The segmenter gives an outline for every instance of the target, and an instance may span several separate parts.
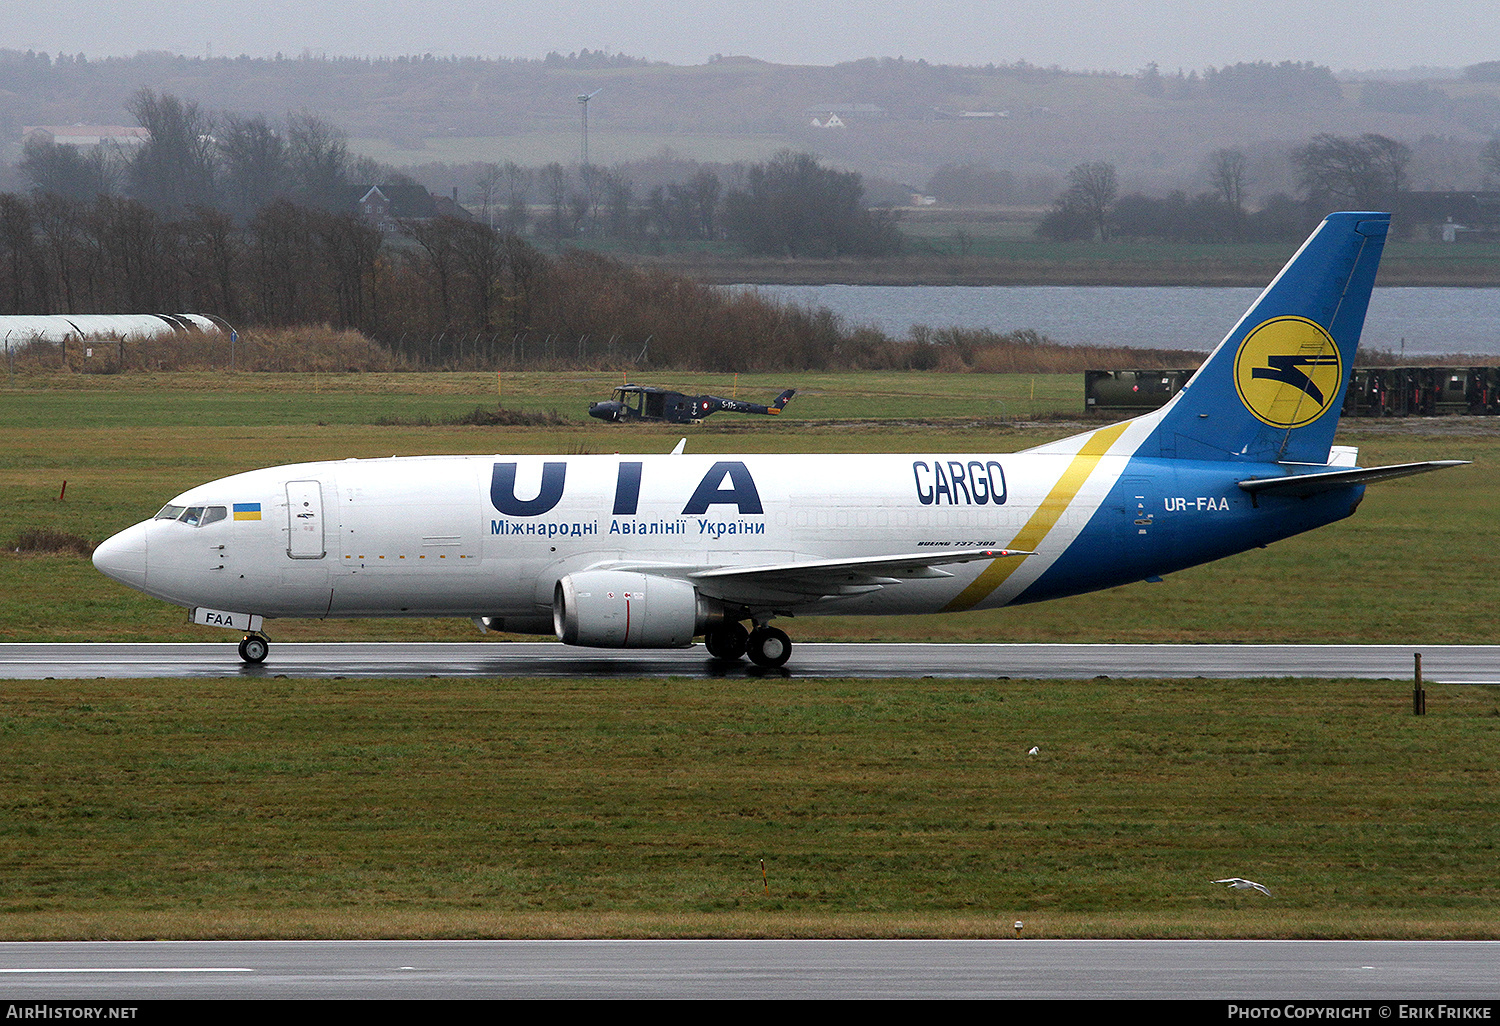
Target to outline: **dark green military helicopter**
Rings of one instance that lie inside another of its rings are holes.
[[[795,393],[795,389],[784,390],[769,406],[709,395],[691,395],[652,386],[625,384],[614,389],[610,399],[591,403],[589,416],[609,422],[619,422],[639,420],[675,423],[691,423],[705,418],[718,411],[773,415],[780,414]]]

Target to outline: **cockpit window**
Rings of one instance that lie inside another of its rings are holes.
[[[199,527],[228,518],[227,506],[204,506],[184,507],[169,504],[163,507],[154,519],[159,520],[176,520],[193,527]]]

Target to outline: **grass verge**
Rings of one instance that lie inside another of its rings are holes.
[[[1487,689],[1434,688],[1426,718],[1411,717],[1406,683],[1267,682],[773,681],[750,686],[674,680],[302,681],[59,681],[6,683],[0,721],[0,935],[6,939],[190,937],[1009,936],[1020,919],[1028,936],[1275,937],[1500,937],[1495,921],[1500,709]],[[1273,889],[1274,899],[1211,884],[1222,876],[1250,876]]]

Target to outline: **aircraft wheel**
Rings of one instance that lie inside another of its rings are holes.
[[[789,658],[792,646],[788,635],[779,629],[768,626],[760,626],[750,633],[748,639],[748,652],[752,661],[758,665],[769,668],[781,667]]]
[[[268,655],[269,649],[268,641],[264,638],[259,636],[248,636],[239,643],[239,654],[243,661],[252,664],[259,664],[264,662]]]
[[[750,634],[740,622],[730,621],[719,625],[706,632],[704,640],[709,654],[715,658],[727,661],[737,661],[745,655]]]

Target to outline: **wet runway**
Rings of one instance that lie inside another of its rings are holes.
[[[1029,932],[1024,939],[972,941],[313,941],[66,943],[0,944],[0,999],[127,1004],[161,999],[450,998],[1151,998],[1228,1002],[1357,1001],[1368,1018],[1397,1017],[1404,1002],[1447,1001],[1478,1009],[1500,996],[1500,942],[1048,940]],[[269,661],[253,668],[242,665],[231,641],[208,644],[0,644],[0,678],[571,676],[806,677],[1081,678],[1306,677],[1410,680],[1417,650],[1428,682],[1500,683],[1500,646],[955,645],[803,644],[783,671],[714,662],[701,647],[673,652],[572,649],[555,643],[273,644]]]
[[[607,650],[570,647],[555,643],[449,642],[419,643],[272,643],[269,659],[256,667],[240,662],[234,641],[184,644],[0,644],[0,679],[184,677],[513,677],[520,676],[615,677],[676,676],[738,679],[771,676],[792,678],[895,677],[1071,679],[1090,678],[1214,678],[1301,677],[1331,679],[1412,679],[1415,653],[1421,652],[1424,679],[1430,682],[1500,684],[1500,646],[1197,645],[797,644],[786,667],[770,671],[747,662],[727,664],[710,658],[701,646],[679,650]]]
[[[1396,1002],[1445,1000],[1455,1006],[1489,1005],[1500,992],[1500,942],[1006,940],[334,941],[108,942],[0,944],[0,998],[101,1003],[186,998],[334,999],[535,998],[973,998],[1194,999],[1210,1001],[1351,1001],[1367,1009],[1346,1018],[1405,1018]],[[1328,1016],[1328,1009],[1296,1015],[1279,1006],[1280,1019]]]

